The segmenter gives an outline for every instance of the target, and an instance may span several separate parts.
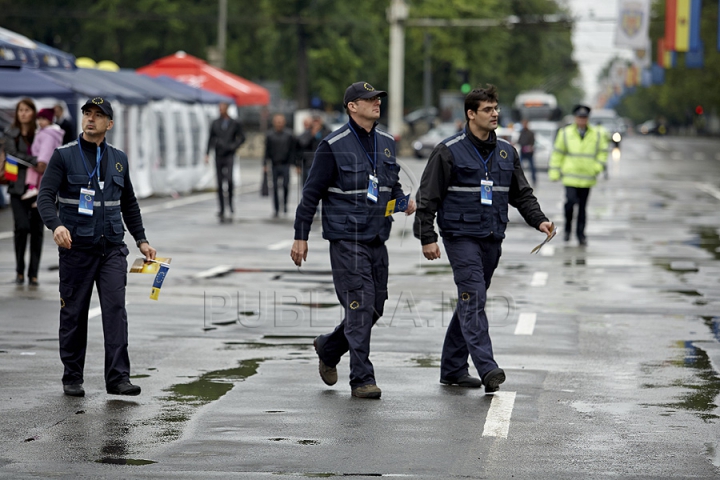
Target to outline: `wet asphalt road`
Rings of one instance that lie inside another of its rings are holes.
[[[128,305],[133,382],[144,388],[140,397],[122,398],[104,393],[100,317],[91,319],[85,378],[86,398],[63,397],[57,345],[57,253],[47,233],[39,289],[12,286],[13,266],[10,211],[0,211],[0,273],[5,280],[0,291],[0,478],[302,478],[306,477],[507,478],[710,478],[720,476],[720,239],[720,140],[634,137],[625,141],[620,160],[611,161],[610,180],[601,180],[590,196],[587,249],[557,237],[536,256],[528,252],[543,239],[513,210],[500,264],[489,292],[491,331],[497,359],[509,377],[498,395],[440,386],[438,363],[444,332],[456,296],[447,259],[425,262],[411,233],[412,220],[397,215],[390,242],[390,297],[379,325],[374,329],[371,355],[383,396],[379,401],[350,398],[347,358],[339,366],[340,382],[329,388],[320,381],[311,338],[330,329],[342,318],[331,280],[327,245],[316,227],[311,236],[309,261],[300,272],[291,262],[292,217],[271,219],[270,199],[258,197],[259,162],[241,162],[243,190],[233,224],[217,223],[214,194],[200,194],[179,200],[154,199],[142,201],[147,233],[160,255],[174,258],[158,302],[149,299],[152,275],[128,276]],[[536,192],[548,217],[562,225],[563,189],[542,176]],[[406,158],[402,163],[419,178],[424,162]]]

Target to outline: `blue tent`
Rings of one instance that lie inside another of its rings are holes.
[[[7,97],[18,97],[25,96],[38,98],[39,97],[53,97],[66,102],[69,104],[75,103],[75,94],[72,90],[61,85],[44,76],[36,71],[27,69],[5,68],[0,68],[0,96]]]
[[[69,70],[75,69],[75,57],[72,55],[59,50],[37,42],[9,30],[0,27],[0,67],[20,67],[41,68]]]
[[[166,76],[153,77],[146,77],[161,85],[168,90],[183,92],[194,97],[194,101],[200,103],[216,104],[224,102],[230,104],[234,104],[234,99],[204,89],[196,88],[175,80],[173,78]]]
[[[123,69],[115,72],[109,71],[96,70],[92,73],[99,78],[118,83],[134,90],[144,95],[153,100],[158,100],[169,99],[187,103],[195,103],[196,99],[193,96],[186,93],[168,89],[163,85],[146,76],[138,74],[133,70],[127,69]]]
[[[98,70],[81,68],[71,71],[66,71],[57,69],[51,70],[43,70],[40,74],[74,91],[81,96],[90,97],[100,96],[112,100],[116,100],[125,104],[144,104],[151,100],[149,96],[114,80],[110,73]]]

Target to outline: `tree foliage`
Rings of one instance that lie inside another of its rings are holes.
[[[387,86],[389,27],[385,16],[390,0],[366,0],[358,10],[358,4],[333,0],[229,0],[226,69],[255,81],[276,80],[282,82],[285,95],[305,101],[314,95],[331,104],[339,105],[345,86],[363,78],[380,88]],[[114,61],[124,68],[137,68],[181,49],[200,58],[208,58],[208,48],[216,45],[218,4],[214,1],[185,0],[0,0],[0,25],[75,55]],[[465,71],[471,84],[493,83],[498,85],[504,102],[509,103],[519,91],[534,88],[542,88],[554,93],[569,105],[582,95],[572,84],[578,69],[572,59],[571,28],[565,24],[522,24],[514,27],[471,28],[406,27],[405,104],[408,109],[421,106],[423,101],[424,37],[430,33],[434,99],[440,90],[458,90]],[[473,18],[500,19],[513,15],[521,16],[562,12],[556,0],[407,0],[411,18]]]

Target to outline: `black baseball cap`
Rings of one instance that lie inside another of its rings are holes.
[[[572,112],[575,116],[580,117],[588,117],[590,113],[591,109],[590,107],[583,105],[578,104],[574,107]]]
[[[366,82],[355,82],[346,89],[343,101],[344,106],[347,107],[348,103],[358,99],[365,99],[378,96],[383,97],[387,97],[387,92],[376,90],[373,86]]]
[[[106,115],[112,120],[113,118],[113,110],[110,102],[102,97],[95,97],[89,100],[80,108],[83,112],[87,109],[92,106],[96,106]]]

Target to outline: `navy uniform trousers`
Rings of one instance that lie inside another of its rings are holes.
[[[441,357],[441,378],[457,378],[468,374],[468,354],[481,377],[498,366],[494,360],[487,316],[485,311],[486,293],[501,255],[501,241],[492,237],[480,238],[455,236],[442,239],[444,244],[453,273],[458,292],[457,306],[447,330]]]
[[[127,315],[125,307],[125,294],[127,275],[127,262],[128,248],[124,246],[107,246],[104,255],[75,249],[59,248],[59,268],[61,301],[59,339],[60,343],[60,356],[64,366],[63,384],[82,384],[87,345],[88,313],[94,283],[96,284],[102,313],[105,353],[105,378],[106,386],[114,386],[129,379],[130,364],[128,353],[128,334]]]
[[[388,266],[388,254],[385,244],[371,245],[342,240],[330,242],[330,256],[334,283],[338,298],[345,311],[345,317],[332,333],[320,336],[318,340],[318,353],[322,361],[328,366],[333,367],[337,365],[344,354],[349,351],[350,355],[350,386],[355,388],[370,384],[375,384],[374,369],[369,357],[370,349],[371,328],[383,314],[384,304],[387,298]]]
[[[579,188],[566,186],[565,221],[565,233],[568,238],[572,231],[572,224],[574,205],[578,203],[578,213],[576,229],[577,238],[581,240],[585,238],[586,212],[586,207],[590,192],[590,188]]]

